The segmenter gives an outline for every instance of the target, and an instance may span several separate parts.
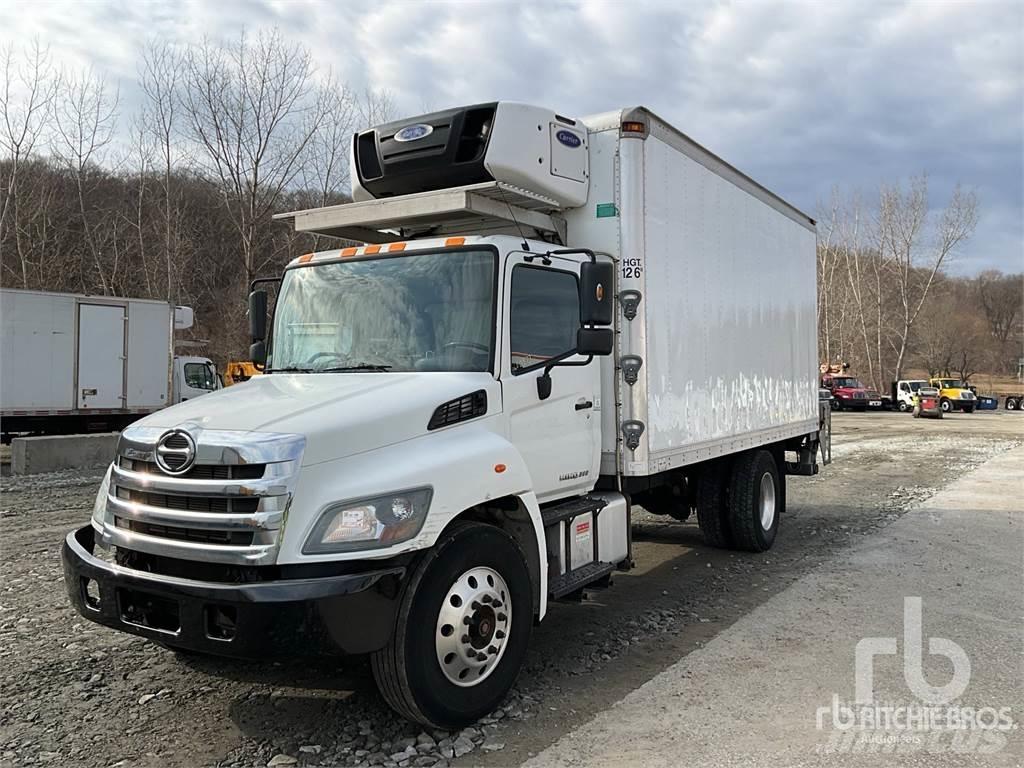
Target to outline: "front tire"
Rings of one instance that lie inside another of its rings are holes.
[[[953,406],[951,401],[947,398],[941,398],[940,405],[941,409],[944,413],[948,413],[952,410]]]
[[[763,553],[771,547],[776,537],[785,497],[784,479],[772,454],[765,450],[754,450],[740,455],[734,462],[729,489],[729,523],[736,549]]]
[[[408,719],[435,728],[454,730],[471,724],[495,709],[513,686],[525,656],[533,620],[533,595],[525,557],[515,540],[501,529],[478,523],[458,523],[445,533],[414,569],[405,590],[394,634],[386,647],[372,655],[372,670],[382,696],[392,708]]]
[[[905,413],[910,409],[906,402],[900,402],[898,406],[898,410],[902,413]]]

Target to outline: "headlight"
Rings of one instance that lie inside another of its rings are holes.
[[[432,488],[421,488],[334,504],[324,510],[303,547],[303,554],[316,554],[389,547],[409,540],[419,533],[428,511],[432,495]]]
[[[106,519],[106,512],[107,498],[109,491],[112,469],[112,465],[107,470],[96,496],[92,515],[92,519],[94,526],[102,527]]]
[[[851,396],[847,393],[839,393],[838,396],[844,398],[848,398]]]

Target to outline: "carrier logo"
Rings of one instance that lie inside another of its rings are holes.
[[[424,138],[433,132],[433,126],[426,124],[414,124],[403,128],[395,134],[394,140],[398,142],[409,142],[418,140]]]
[[[577,148],[581,146],[582,142],[579,136],[572,132],[567,130],[559,130],[556,134],[556,139],[562,144],[571,148]]]
[[[155,458],[158,467],[164,472],[171,475],[182,475],[192,467],[196,457],[196,445],[194,440],[188,432],[180,429],[174,429],[162,435],[156,445]]]

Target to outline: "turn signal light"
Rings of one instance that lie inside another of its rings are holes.
[[[621,129],[623,133],[646,133],[646,126],[643,122],[637,121],[624,121],[621,125]]]

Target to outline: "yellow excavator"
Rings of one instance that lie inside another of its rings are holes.
[[[231,361],[226,364],[224,375],[224,385],[229,386],[249,380],[253,376],[260,375],[264,372],[250,361]]]

